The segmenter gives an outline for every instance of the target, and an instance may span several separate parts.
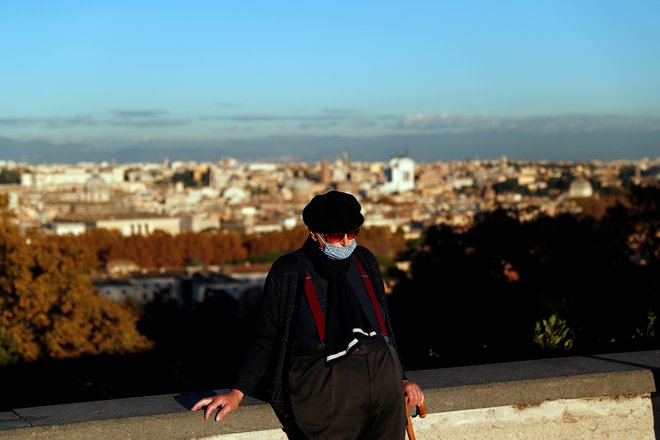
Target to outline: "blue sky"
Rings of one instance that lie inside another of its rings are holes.
[[[125,144],[146,139],[221,139],[303,135],[364,137],[422,133],[458,133],[494,129],[517,129],[537,131],[606,129],[660,131],[660,2],[640,0],[622,1],[346,1],[323,2],[221,1],[24,1],[0,1],[0,136],[23,140],[39,138],[55,142],[76,141]]]

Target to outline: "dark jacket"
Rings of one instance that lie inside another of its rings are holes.
[[[294,426],[287,398],[287,373],[296,333],[296,323],[301,301],[304,296],[304,258],[300,249],[276,259],[269,272],[265,284],[264,291],[254,337],[250,345],[242,368],[233,387],[247,394],[251,394],[269,402],[286,430],[291,430]],[[359,245],[353,253],[365,269],[371,280],[378,300],[384,312],[384,319],[389,335],[394,339],[389,315],[385,302],[384,286],[381,273],[375,256],[367,249]]]

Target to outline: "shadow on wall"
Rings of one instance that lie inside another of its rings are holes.
[[[0,412],[18,408],[102,400],[177,393],[183,390],[205,390],[225,388],[231,384],[242,356],[242,349],[230,338],[221,339],[216,337],[215,341],[202,340],[198,345],[193,339],[189,343],[190,349],[181,351],[179,355],[170,351],[156,351],[124,356],[94,356],[57,361],[44,361],[32,363],[22,363],[0,369]],[[186,393],[182,393],[181,399],[176,401],[186,409]],[[190,400],[206,397],[194,395]],[[226,353],[239,353],[235,356],[227,356]]]
[[[182,393],[174,396],[174,400],[187,410],[191,410],[195,403],[196,403],[203,398],[210,397],[214,397],[218,393],[211,391],[202,391],[204,392]]]

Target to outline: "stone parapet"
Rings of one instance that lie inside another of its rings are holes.
[[[418,439],[567,439],[655,439],[659,432],[660,400],[656,395],[656,382],[660,368],[660,351],[570,357],[409,372],[408,376],[424,388],[429,415],[424,419],[415,419],[415,429]],[[213,392],[153,396],[18,409],[0,413],[0,439],[109,439],[124,438],[147,439],[286,439],[269,405],[254,399],[246,398],[241,406],[221,423],[204,422],[202,412],[192,413],[188,410],[196,400]]]

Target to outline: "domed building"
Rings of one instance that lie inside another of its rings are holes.
[[[102,203],[110,201],[110,189],[104,179],[99,176],[95,174],[86,181],[84,187],[84,201],[88,202],[97,203]]]
[[[593,188],[591,184],[588,180],[583,177],[579,177],[571,182],[568,195],[572,198],[584,198],[593,196]]]
[[[297,178],[293,180],[291,185],[292,197],[294,202],[303,203],[311,199],[313,195],[313,190],[311,182],[305,178]]]

